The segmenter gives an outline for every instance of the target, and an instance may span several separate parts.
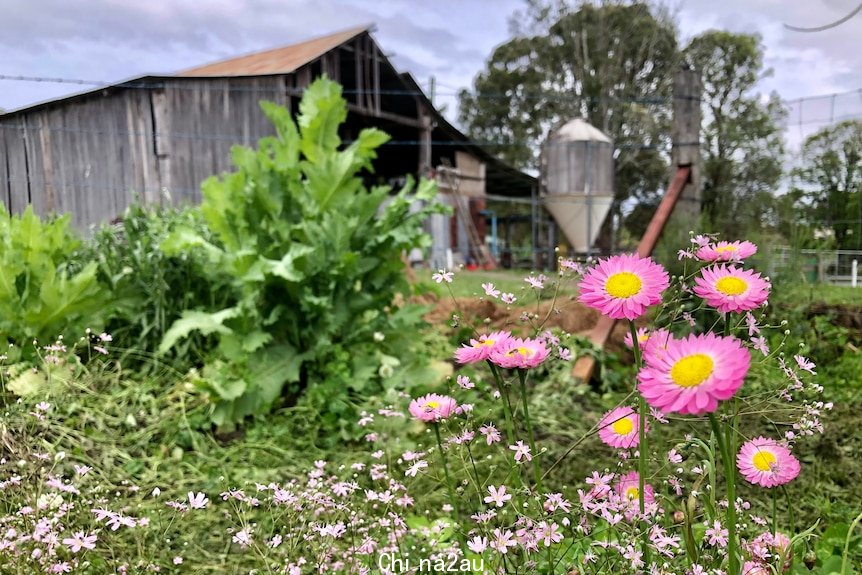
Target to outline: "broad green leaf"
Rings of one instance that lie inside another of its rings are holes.
[[[8,390],[19,396],[30,396],[40,394],[44,392],[46,387],[46,379],[42,374],[32,369],[26,369],[8,382],[6,386]]]
[[[11,261],[5,260],[0,267],[0,299],[18,299],[18,291],[15,285],[16,277],[22,273],[23,269],[23,263],[19,261]]]
[[[848,573],[841,574],[842,560],[842,556],[831,556],[824,560],[820,571],[825,575],[852,575]]]
[[[291,282],[299,282],[304,278],[303,273],[295,267],[295,261],[304,256],[314,252],[314,248],[299,244],[293,244],[280,260],[273,260],[261,258],[262,268],[264,273],[276,276]]]
[[[61,334],[64,319],[74,315],[85,315],[98,309],[105,303],[101,297],[101,291],[96,278],[97,266],[95,262],[90,262],[81,272],[69,279],[63,274],[56,274],[52,271],[44,276],[39,295],[38,307],[32,306],[29,312],[24,316],[37,332],[33,334],[52,339]]]
[[[210,313],[193,310],[186,310],[179,319],[175,321],[165,335],[157,351],[162,355],[169,350],[181,339],[187,337],[192,331],[197,331],[205,335],[216,333],[227,334],[233,331],[223,325],[226,320],[239,316],[241,309],[234,307],[225,309],[215,313]]]
[[[166,239],[161,243],[160,248],[166,255],[178,255],[184,252],[198,248],[203,248],[212,259],[222,255],[222,251],[218,248],[206,240],[198,233],[188,228],[179,228],[170,233]]]
[[[280,395],[284,383],[298,381],[300,367],[305,358],[304,354],[297,353],[293,347],[287,344],[271,345],[259,351],[250,358],[250,378],[253,388],[259,392],[262,403],[268,405]]]
[[[321,78],[310,85],[306,90],[300,105],[299,125],[301,137],[301,151],[311,164],[316,164],[331,156],[341,143],[338,133],[339,127],[347,119],[347,108],[346,103],[341,96],[341,87],[336,83],[325,78]]]
[[[215,378],[208,382],[209,387],[215,392],[221,401],[231,401],[240,397],[246,390],[248,386],[246,382],[237,378],[229,378],[225,381],[221,378]]]
[[[248,353],[253,353],[272,340],[272,335],[263,331],[256,331],[247,335],[242,338],[242,350]]]

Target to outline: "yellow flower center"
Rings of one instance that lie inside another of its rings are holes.
[[[486,346],[492,346],[495,344],[495,340],[489,339],[484,339],[479,342],[479,345]]]
[[[774,454],[768,451],[759,451],[753,456],[752,463],[759,471],[770,471],[771,467],[777,460]]]
[[[633,486],[626,489],[625,495],[628,500],[635,500],[639,499],[639,491],[638,487]]]
[[[433,410],[439,408],[439,402],[435,401],[430,401],[425,404],[425,407],[426,411]]]
[[[718,280],[715,285],[716,289],[726,295],[733,296],[739,295],[746,291],[748,286],[746,282],[738,277],[731,276],[727,276]]]
[[[636,275],[629,272],[620,272],[610,276],[607,280],[605,286],[606,292],[613,297],[618,298],[628,298],[640,293],[642,286],[642,280]]]
[[[511,357],[517,354],[521,355],[528,358],[532,357],[535,353],[534,349],[523,347],[518,347],[506,353],[507,357]]]
[[[649,340],[650,335],[648,334],[643,334],[638,337],[638,342],[640,343],[644,343]]]
[[[700,385],[713,373],[714,363],[710,356],[703,354],[692,354],[681,359],[676,362],[671,369],[670,374],[672,380],[679,386],[688,388]]]
[[[730,252],[734,252],[738,251],[738,247],[731,245],[727,245],[729,246],[723,246],[715,248],[715,251],[721,253]]]
[[[626,418],[621,419],[614,422],[611,427],[614,432],[619,435],[627,435],[633,431],[634,427],[632,422],[630,418],[626,417]]]

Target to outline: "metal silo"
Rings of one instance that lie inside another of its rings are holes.
[[[589,254],[602,224],[610,209],[613,199],[614,148],[612,138],[582,119],[574,119],[550,134],[542,149],[542,160],[543,202],[576,252]]]

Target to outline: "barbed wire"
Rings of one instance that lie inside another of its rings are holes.
[[[801,143],[821,126],[830,125],[846,120],[862,118],[862,89],[813,95],[781,100],[785,113],[778,121],[788,136],[792,133]],[[106,88],[202,90],[225,93],[231,91],[301,96],[305,88],[281,86],[274,87],[208,84],[194,81],[204,79],[199,77],[166,77],[154,76],[158,81],[131,81],[114,83],[86,79],[0,74],[0,81],[46,82]],[[244,142],[250,143],[255,139],[237,134],[206,134],[187,132],[170,132],[107,130],[95,128],[70,128],[63,126],[6,125],[0,127],[15,130],[46,130],[52,132],[70,132],[186,140]],[[553,99],[586,102],[609,102],[619,105],[667,105],[671,99],[652,97],[641,98],[591,97],[546,91],[516,94],[516,98]],[[488,140],[468,139],[464,141],[434,140],[427,142],[435,146],[514,148],[518,147],[536,149],[540,144],[537,139]],[[616,144],[618,150],[669,149],[666,144]],[[383,90],[378,91],[381,95],[417,97],[426,95],[420,90]],[[385,146],[420,146],[426,143],[420,140],[390,140]],[[513,94],[500,92],[472,94],[480,98],[512,98]],[[343,89],[345,95],[375,93],[374,89]],[[788,159],[793,162],[795,144],[788,149]],[[224,80],[225,78],[204,78],[208,80]],[[559,145],[547,141],[546,145]],[[447,95],[435,91],[435,95]],[[457,91],[448,95],[458,95]]]
[[[185,76],[165,77],[157,82],[136,80],[113,82],[67,78],[13,75],[0,74],[0,81],[16,81],[40,83],[52,83],[90,86],[97,90],[101,88],[159,90],[167,88],[181,90],[225,92],[243,92],[301,96],[306,88],[286,86],[270,87],[232,85],[228,86],[210,85],[200,85],[199,81],[204,80],[216,81],[223,80],[253,80],[257,77],[209,77]],[[471,93],[472,96],[482,99],[510,99],[597,102],[622,104],[663,105],[669,104],[674,100],[689,100],[696,99],[689,96],[664,97],[660,96],[639,97],[589,96],[574,93],[568,94],[553,91],[531,92],[512,92],[489,92]],[[362,95],[379,93],[384,96],[427,97],[426,93],[421,90],[393,89],[343,89],[341,93],[349,95]],[[445,92],[435,91],[435,96],[447,96],[456,97],[460,95],[461,91]]]
[[[268,134],[251,136],[246,134],[211,134],[192,132],[163,132],[148,130],[144,131],[90,128],[75,128],[38,124],[33,125],[23,124],[5,124],[0,121],[0,130],[35,132],[45,131],[50,132],[124,136],[163,139],[214,141],[222,141],[236,144],[245,141],[254,144],[260,137],[273,136],[275,134]],[[538,143],[533,140],[511,140],[507,141],[491,140],[417,140],[389,140],[382,146],[420,146],[428,144],[435,146],[466,147],[508,147],[534,146]],[[671,145],[661,144],[618,144],[613,147],[622,150],[669,149]],[[550,140],[545,143],[545,147],[568,146],[567,142]],[[341,142],[348,145],[354,143],[355,139],[346,139]],[[699,143],[677,143],[677,146],[696,145]]]
[[[114,82],[73,78],[0,74],[0,81],[16,81],[40,83],[53,83],[89,86],[97,88],[163,89],[167,87],[174,89],[250,92],[273,93],[295,95],[302,95],[304,88],[284,86],[278,87],[243,86],[182,86],[186,82],[205,80],[255,80],[256,76],[242,77],[170,76],[160,77],[159,81],[138,81],[134,80]],[[635,97],[601,96],[591,96],[547,90],[539,92],[467,92],[474,97],[492,99],[553,99],[640,104],[670,104],[674,99],[685,100],[699,99],[688,96],[665,97],[661,96]],[[862,88],[852,90],[806,96],[780,100],[785,105],[793,105],[810,101],[829,99],[851,95],[862,95]],[[389,89],[368,89],[342,89],[344,94],[365,94],[378,93],[382,95],[405,96],[428,96],[423,90]],[[435,96],[459,96],[462,91],[441,92],[437,89]]]

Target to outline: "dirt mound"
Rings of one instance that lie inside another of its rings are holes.
[[[807,307],[806,314],[809,319],[815,316],[831,316],[833,324],[858,332],[862,332],[862,308],[855,306],[836,304],[828,304],[821,302],[815,302]]]
[[[522,319],[523,314],[537,314],[539,318],[535,323],[543,323],[546,328],[559,328],[569,333],[584,336],[588,335],[599,319],[598,312],[579,303],[571,296],[556,301],[543,299],[538,305],[518,306],[507,306],[488,299],[466,298],[437,297],[432,294],[424,294],[420,303],[434,305],[434,309],[425,315],[426,321],[437,326],[450,326],[453,315],[459,315],[461,325],[473,325],[482,331],[492,331],[498,329],[505,329],[519,335],[527,335],[532,332],[531,323]],[[627,330],[626,324],[618,322],[606,347],[610,351],[618,352],[624,348],[623,339]]]

